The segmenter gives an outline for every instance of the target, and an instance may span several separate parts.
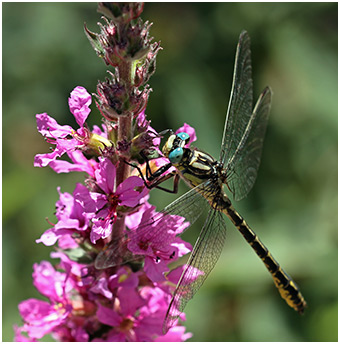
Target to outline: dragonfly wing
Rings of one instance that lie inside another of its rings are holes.
[[[215,194],[216,190],[215,184],[208,181],[201,184],[190,190],[180,197],[174,201],[161,211],[160,216],[163,216],[167,214],[172,215],[177,215],[182,217],[191,224],[192,224],[201,216],[205,209],[209,209],[209,204],[207,200],[212,198]]]
[[[234,196],[234,199],[238,201],[245,197],[252,188],[256,178],[261,157],[263,144],[270,110],[272,93],[270,88],[266,87],[260,96],[255,106],[250,119],[243,136],[234,154],[230,159],[226,168],[230,176],[228,179],[228,185]]]
[[[215,265],[220,255],[223,248],[226,236],[226,225],[221,213],[217,209],[211,208],[204,225],[196,242],[194,248],[188,261],[187,266],[178,283],[168,310],[163,326],[163,333],[165,333],[173,326],[184,309],[187,303],[199,289]]]
[[[97,256],[95,262],[96,269],[103,269],[111,267],[141,258],[141,256],[134,255],[128,250],[127,245],[129,241],[139,242],[140,241],[145,241],[146,238],[155,245],[165,243],[170,240],[168,234],[164,229],[165,222],[168,228],[170,223],[174,223],[178,220],[172,215],[176,215],[181,217],[190,224],[185,230],[197,220],[210,206],[207,199],[211,199],[215,192],[215,187],[213,183],[207,181],[190,190],[186,193],[177,199],[161,211],[154,214],[150,217],[141,221],[137,228],[133,229],[126,234],[118,238],[113,239]]]
[[[113,239],[109,244],[107,244],[97,256],[94,263],[96,269],[104,269],[108,268],[132,261],[136,261],[144,257],[139,255],[135,255],[127,249],[128,238],[125,235],[121,237]]]
[[[243,31],[240,35],[236,52],[232,86],[226,118],[221,148],[220,161],[223,165],[233,156],[242,137],[251,116],[253,101],[253,87],[251,62],[250,39],[247,32]]]

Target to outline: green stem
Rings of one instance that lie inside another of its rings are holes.
[[[118,136],[117,138],[118,142],[123,140],[130,141],[132,138],[132,122],[133,114],[131,113],[124,116],[119,117],[118,122]],[[120,64],[119,69],[119,74],[120,82],[123,82],[126,88],[127,93],[128,97],[131,93],[131,90],[133,86],[131,77],[132,71],[132,63],[128,61],[125,61]],[[130,168],[124,161],[121,157],[117,168],[116,181],[117,186],[129,177]],[[119,219],[118,219],[115,225],[114,236],[122,236],[125,226],[125,216],[123,216]]]
[[[133,115],[131,112],[127,115],[119,117],[118,122],[118,142],[123,140],[130,141],[132,138],[132,119]],[[126,87],[127,97],[131,94],[131,90],[133,86],[131,77],[132,69],[132,63],[128,61],[125,61],[120,64],[119,69],[119,76],[120,82],[124,83],[125,87]],[[121,157],[117,172],[117,176],[116,181],[118,185],[124,181],[129,175],[129,171],[130,169],[128,165],[123,162]]]

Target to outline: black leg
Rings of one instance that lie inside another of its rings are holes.
[[[148,189],[157,188],[163,191],[170,193],[177,193],[178,191],[179,175],[175,171],[161,177],[161,175],[169,169],[173,164],[169,163],[161,167],[153,173],[149,164],[149,161],[145,155],[142,152],[141,154],[146,163],[146,175],[144,176],[139,166],[130,163],[125,161],[126,164],[137,169],[141,178],[143,179],[145,185]],[[172,190],[159,186],[161,183],[173,177],[174,177],[174,182]]]

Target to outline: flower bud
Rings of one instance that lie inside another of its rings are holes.
[[[153,48],[151,42],[153,38],[149,38],[149,31],[152,24],[148,22],[143,23],[143,21],[139,18],[136,24],[123,24],[118,20],[113,20],[110,22],[104,17],[105,24],[98,24],[101,30],[100,34],[93,33],[84,26],[85,32],[92,46],[99,57],[103,58],[106,64],[116,67],[124,61],[128,61],[132,62],[138,60],[145,59]],[[129,16],[134,16],[135,12],[129,12]]]
[[[103,116],[110,121],[116,121],[119,117],[123,116],[136,115],[145,109],[151,89],[146,85],[142,91],[135,87],[131,88],[130,92],[128,92],[127,88],[120,82],[118,77],[111,74],[112,79],[107,78],[105,82],[99,82],[97,86],[97,98],[96,105]]]
[[[148,159],[152,154],[152,158],[155,158],[154,153],[155,155],[156,150],[154,146],[153,140],[155,139],[155,133],[154,133],[150,131],[146,131],[134,137],[131,142],[131,148],[130,152],[131,156],[131,159],[135,160],[139,160],[141,158],[140,153],[142,151],[147,153]],[[155,157],[159,157],[159,153],[158,155]]]
[[[130,96],[131,102],[131,108],[130,106],[131,111],[135,116],[141,112],[145,110],[148,101],[149,95],[152,89],[148,87],[150,85],[146,85],[142,92],[136,88],[134,88],[134,94]]]
[[[139,17],[143,10],[144,3],[133,2],[127,3],[120,3],[100,2],[98,5],[98,12],[103,14],[117,23],[124,22],[122,23],[127,23],[136,18]]]
[[[156,67],[156,56],[159,50],[163,48],[160,47],[160,42],[156,42],[152,44],[148,53],[144,60],[140,60],[136,65],[134,83],[136,87],[138,87],[145,84],[149,79],[155,71]]]
[[[105,18],[103,19],[107,22],[105,26],[99,23],[101,29],[101,33],[99,34],[91,32],[84,24],[85,33],[95,51],[99,57],[103,58],[104,62],[108,65],[112,65],[113,67],[117,67],[121,61],[121,57],[117,51],[118,47],[117,38],[117,31],[116,27],[113,23],[109,23]]]
[[[111,120],[117,120],[117,117],[127,115],[129,111],[129,96],[124,85],[120,84],[118,80],[111,80],[107,78],[105,82],[99,82],[97,86],[97,100],[96,104],[101,113],[106,119]]]

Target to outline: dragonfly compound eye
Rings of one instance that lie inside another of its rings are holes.
[[[183,154],[183,149],[182,147],[178,147],[169,153],[168,159],[169,159],[171,163],[175,164],[181,161]]]
[[[188,134],[185,132],[181,132],[175,135],[177,136],[175,137],[179,138],[184,141],[187,142],[190,138],[189,134]]]

